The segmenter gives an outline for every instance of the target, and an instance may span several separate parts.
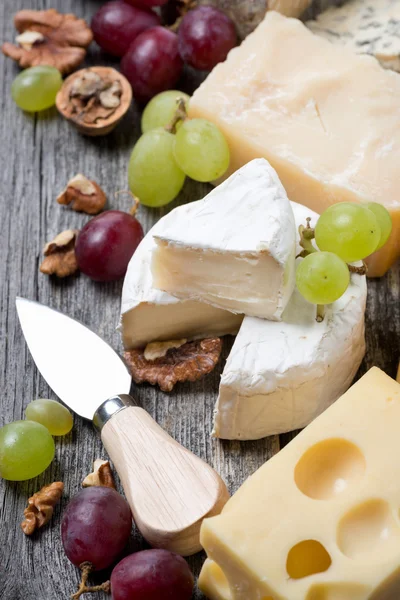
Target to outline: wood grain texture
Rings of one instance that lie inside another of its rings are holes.
[[[53,280],[39,273],[42,246],[59,232],[68,228],[82,227],[89,219],[58,205],[55,198],[72,175],[82,172],[102,185],[109,195],[109,208],[129,209],[129,196],[113,194],[127,188],[126,165],[132,147],[139,134],[140,113],[135,106],[112,134],[102,139],[85,139],[52,109],[38,116],[29,116],[16,108],[10,96],[10,86],[19,69],[11,60],[0,57],[1,92],[0,197],[1,258],[0,263],[0,408],[0,425],[24,417],[24,408],[33,398],[54,396],[38,373],[28,352],[16,317],[15,298],[17,294],[45,303],[83,321],[121,351],[119,336],[115,329],[118,321],[121,283],[99,285],[80,275],[65,281]],[[78,572],[67,560],[62,549],[59,530],[60,518],[69,498],[79,490],[83,479],[91,470],[93,459],[107,456],[90,423],[76,417],[73,433],[56,441],[56,459],[45,473],[31,481],[23,483],[0,482],[0,600],[28,600],[67,599],[78,582]],[[291,439],[294,434],[248,442],[223,442],[211,439],[212,413],[223,363],[229,351],[230,341],[225,340],[222,364],[211,375],[195,384],[179,385],[172,394],[165,394],[146,385],[132,391],[148,411],[169,434],[215,467],[233,493],[247,477]],[[375,364],[394,377],[400,354],[400,271],[397,266],[382,280],[370,282],[367,318],[367,353],[360,374]],[[27,498],[44,485],[56,480],[65,481],[65,495],[55,512],[52,524],[30,538],[24,537],[19,526]],[[89,19],[102,2],[98,0],[3,0],[0,4],[1,41],[14,39],[12,15],[21,8],[43,9],[54,7]],[[178,204],[202,197],[209,189],[208,185],[191,183],[186,185],[178,200],[167,209],[151,211],[141,207],[139,217],[147,232],[156,219]],[[86,64],[118,65],[104,57],[93,44]],[[199,78],[187,72],[180,87],[191,92]],[[188,560],[197,576],[205,557],[201,553]],[[130,547],[131,551],[147,546],[134,530]],[[316,8],[328,4],[330,0],[318,0]],[[192,598],[199,600],[204,597],[196,590]],[[105,600],[107,596],[99,594],[96,598]],[[101,582],[102,575],[93,579]]]

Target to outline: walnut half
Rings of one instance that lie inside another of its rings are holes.
[[[55,275],[61,278],[68,276],[74,273],[78,270],[78,266],[75,251],[75,243],[79,230],[66,230],[56,236],[51,242],[47,243],[43,251],[45,258],[40,267],[41,272],[48,275]]]
[[[67,74],[76,69],[86,56],[86,50],[93,38],[92,31],[86,22],[72,14],[62,14],[53,9],[43,11],[29,10],[21,10],[15,16],[14,20],[15,26],[19,34],[16,39],[16,45],[7,42],[3,44],[2,50],[5,55],[17,61],[22,68],[43,65],[55,66],[62,74]]]
[[[59,111],[64,117],[75,125],[81,133],[92,136],[105,135],[112,131],[129,109],[132,101],[132,89],[127,79],[112,67],[91,67],[77,72],[67,78],[57,96],[56,105]]]
[[[162,390],[167,392],[171,391],[177,382],[196,381],[213,370],[218,362],[222,348],[221,338],[211,338],[189,342],[169,349],[166,354],[151,361],[147,360],[144,355],[144,350],[136,349],[124,352],[124,358],[136,383],[148,382],[153,385],[158,384]]]
[[[98,214],[104,207],[106,203],[106,195],[100,186],[95,182],[88,179],[82,174],[77,174],[68,182],[67,186],[61,194],[57,198],[57,203],[64,205],[71,205],[72,209],[79,212],[84,212],[91,215]]]

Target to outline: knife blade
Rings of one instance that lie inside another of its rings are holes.
[[[58,311],[33,301],[18,297],[16,301],[17,312],[26,341],[35,363],[45,380],[62,401],[83,418],[92,419],[119,475],[137,526],[150,545],[170,550],[186,556],[200,551],[200,528],[203,518],[219,514],[229,497],[226,486],[214,469],[171,438],[129,394],[131,378],[121,358],[104,340],[84,325]]]

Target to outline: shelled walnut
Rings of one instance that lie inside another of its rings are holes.
[[[93,472],[91,473],[83,480],[82,485],[84,487],[94,487],[98,486],[103,487],[108,487],[116,489],[114,478],[109,461],[107,461],[100,459],[96,459],[93,464]]]
[[[21,528],[26,535],[32,535],[36,529],[39,529],[49,522],[53,514],[55,505],[59,502],[63,492],[64,486],[62,482],[56,482],[44,487],[28,499],[28,505],[24,512],[24,519],[21,524]]]
[[[71,205],[72,209],[78,212],[84,212],[91,215],[96,215],[103,209],[106,203],[106,195],[100,186],[95,182],[88,179],[82,174],[78,174],[68,181],[67,186],[57,198],[57,203],[64,205]]]
[[[59,111],[66,119],[75,124],[81,133],[91,136],[105,135],[112,131],[129,109],[132,99],[132,89],[126,78],[113,68],[107,67],[93,67],[81,70],[67,78],[57,96],[56,105]]]
[[[92,31],[86,22],[72,14],[62,14],[54,9],[44,10],[45,11],[25,10],[18,11],[14,19],[15,26],[19,34],[16,38],[17,45],[7,42],[3,44],[2,49],[3,53],[18,62],[20,66],[24,68],[41,65],[55,66],[62,74],[67,74],[74,70],[84,59],[86,55],[86,50],[93,38]]]
[[[51,242],[47,243],[43,251],[45,258],[40,267],[41,272],[48,275],[55,275],[61,278],[68,276],[74,273],[78,270],[78,266],[75,251],[75,243],[79,230],[66,230],[57,235]]]
[[[218,362],[222,348],[221,338],[211,338],[184,343],[176,347],[171,348],[164,354],[153,360],[146,360],[144,350],[137,349],[126,351],[124,356],[135,382],[140,383],[147,382],[153,385],[159,385],[163,391],[171,392],[176,382],[196,381],[213,370]]]

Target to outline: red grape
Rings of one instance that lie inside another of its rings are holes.
[[[127,2],[132,5],[139,7],[152,7],[165,5],[168,1],[169,0],[124,0]]]
[[[113,489],[105,487],[91,487],[85,489],[76,495],[69,503],[64,514],[61,525],[62,542],[67,556],[74,565],[78,566],[87,561],[91,563],[93,570],[101,570],[111,565],[119,557],[127,542],[130,534],[132,523],[132,518],[130,508],[126,500],[117,492]]]
[[[111,576],[112,600],[191,600],[194,583],[193,576],[186,562],[182,557],[165,550],[145,550],[124,558],[114,569]]]
[[[131,44],[141,32],[147,29],[157,26],[160,22],[159,16],[151,10],[141,9],[128,4],[121,0],[116,0],[107,3],[102,6],[93,17],[91,25],[95,40],[103,50],[113,55],[122,57],[128,50]]]
[[[137,247],[143,238],[143,228],[136,218],[124,212],[116,210],[109,210],[93,218],[85,225],[78,236],[75,249],[78,265],[81,271],[96,281],[112,281],[122,278],[126,272],[128,264]]]
[[[188,12],[184,17],[179,28],[178,34],[179,40],[179,51],[184,61],[196,69],[205,70],[211,70],[216,64],[225,60],[229,51],[237,44],[237,36],[234,24],[230,18],[219,10],[211,6],[202,6]]]
[[[132,44],[122,60],[121,67],[123,73],[131,83],[135,98],[141,102],[145,102],[149,100],[155,95],[161,92],[174,87],[182,72],[183,63],[178,50],[178,38],[176,34],[163,27],[155,27],[140,34]]]

